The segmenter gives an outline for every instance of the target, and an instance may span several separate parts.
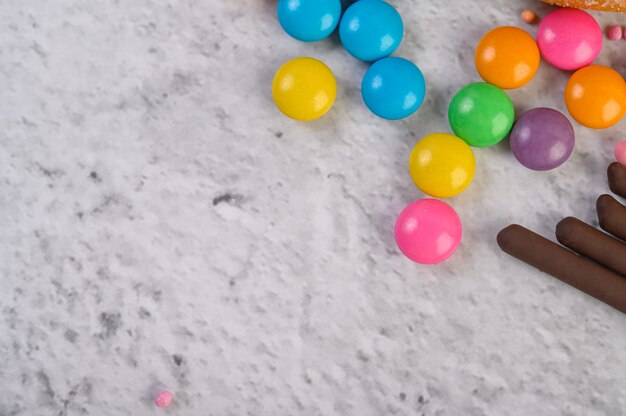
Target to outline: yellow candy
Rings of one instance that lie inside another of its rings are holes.
[[[296,120],[307,121],[316,119],[324,115],[334,103],[336,95],[336,81],[330,69],[321,61],[311,58],[304,57],[291,60],[282,65],[276,73],[273,80],[272,91],[273,98],[279,110],[287,116]]]
[[[475,159],[471,148],[465,141],[453,135],[444,133],[435,133],[426,136],[414,147],[409,160],[409,171],[417,187],[425,193],[433,197],[442,198],[452,197],[464,191],[473,179],[475,171]]]

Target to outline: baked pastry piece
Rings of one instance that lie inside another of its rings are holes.
[[[626,0],[543,0],[544,2],[565,7],[572,7],[577,8],[619,12],[626,12]]]

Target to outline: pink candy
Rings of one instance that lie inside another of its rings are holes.
[[[624,166],[626,166],[626,140],[624,140],[619,142],[615,145],[614,150],[615,157],[618,162]]]
[[[565,70],[575,70],[590,64],[599,54],[602,48],[603,36],[601,28],[591,15],[579,9],[567,8],[561,8],[551,12],[541,22],[538,30],[537,41],[543,58],[556,67]]]
[[[607,36],[609,40],[616,41],[622,39],[623,34],[622,29],[620,26],[611,26],[607,28]]]
[[[460,219],[452,207],[441,201],[434,199],[426,198],[411,203],[400,213],[395,226],[395,237],[399,250],[414,262],[425,264],[435,264],[446,260],[457,248],[460,243],[462,235],[462,227]]]
[[[164,390],[158,394],[155,400],[155,405],[160,408],[164,408],[169,406],[173,400],[173,396],[171,392]]]

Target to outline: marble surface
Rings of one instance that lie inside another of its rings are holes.
[[[468,191],[450,201],[463,220],[465,235],[459,251],[446,263],[432,267],[414,265],[399,254],[391,234],[396,214],[409,202],[421,197],[405,169],[409,151],[419,138],[433,131],[449,131],[445,115],[451,95],[464,84],[478,80],[473,64],[473,48],[482,34],[498,24],[524,25],[517,15],[528,5],[544,14],[548,7],[532,0],[392,1],[404,17],[407,35],[396,55],[413,59],[423,70],[428,82],[427,100],[417,114],[401,122],[388,122],[370,114],[360,100],[359,85],[366,66],[349,57],[334,38],[315,44],[302,44],[285,35],[276,21],[273,0],[114,0],[99,2],[75,0],[0,0],[0,287],[0,416],[128,415],[438,415],[624,415],[626,411],[626,316],[502,254],[494,243],[497,230],[515,221],[550,237],[558,220],[570,214],[595,223],[594,200],[607,189],[604,173],[616,141],[626,138],[626,121],[600,133],[576,126],[577,142],[574,156],[560,169],[546,173],[528,171],[515,161],[506,144],[476,151],[478,173]],[[301,125],[280,115],[271,101],[270,86],[274,71],[286,59],[306,55],[323,59],[335,72],[340,89],[333,111],[319,121]],[[524,89],[510,93],[519,111],[541,105],[564,110],[562,92],[568,75],[543,64],[537,77]],[[626,75],[626,43],[607,43],[599,62],[610,64]],[[161,387],[174,392],[174,404],[166,410],[156,409],[151,400]],[[626,16],[596,14],[603,23],[626,23]]]

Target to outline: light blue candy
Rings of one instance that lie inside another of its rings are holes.
[[[383,118],[393,120],[404,118],[414,113],[423,102],[426,90],[425,78],[419,68],[413,63],[403,58],[393,57],[388,57],[375,62],[367,71],[362,81],[361,91],[363,99],[367,107],[375,114]]]
[[[277,8],[278,18],[281,25],[288,34],[296,39],[306,42],[312,42],[322,40],[331,34],[335,29],[339,22],[341,14],[341,0],[279,0]]]
[[[403,23],[400,15],[392,5],[380,0],[360,0],[353,4],[345,11],[340,24],[339,35],[344,48],[354,57],[363,61],[370,62],[390,55],[398,48],[403,37]]]

